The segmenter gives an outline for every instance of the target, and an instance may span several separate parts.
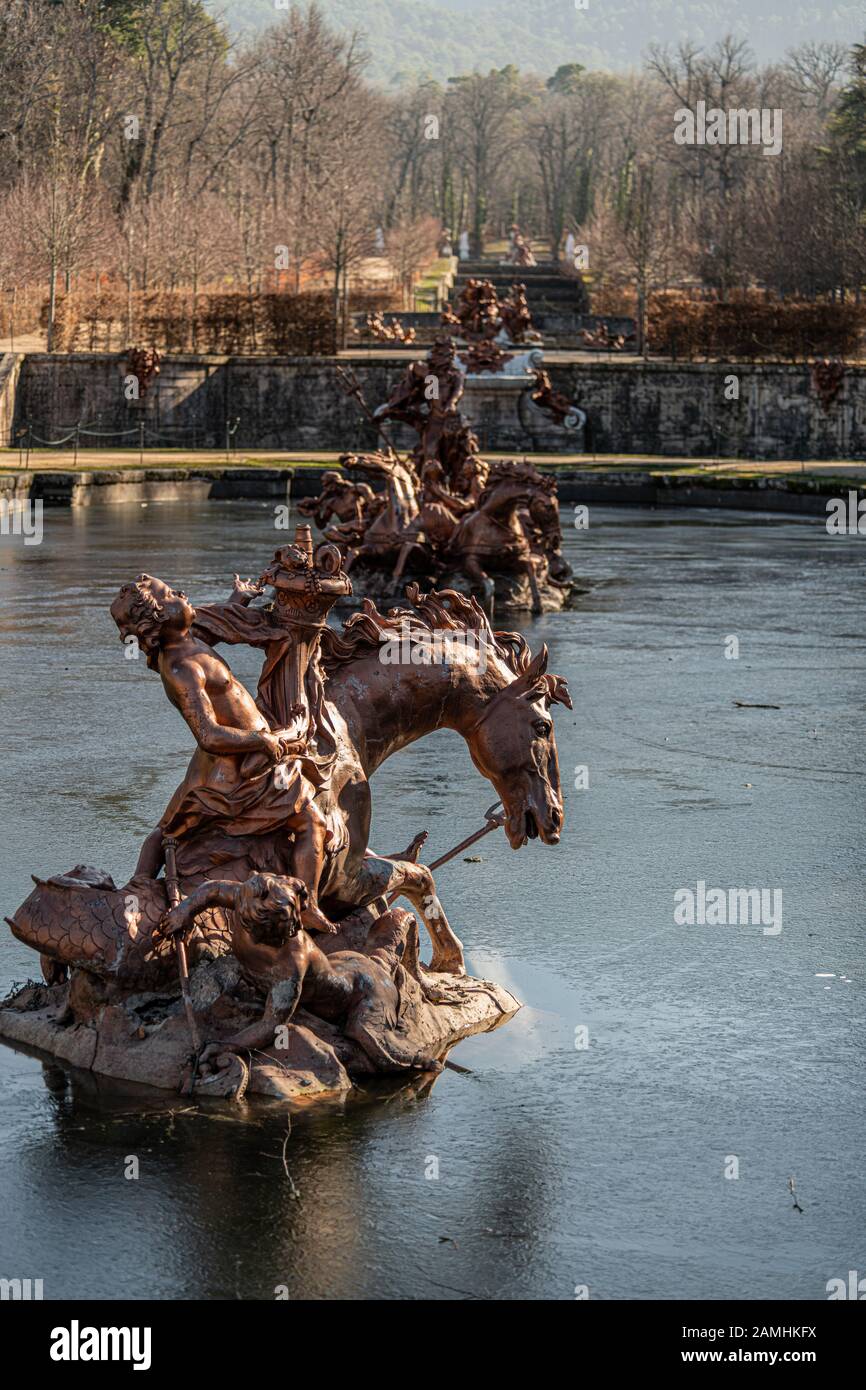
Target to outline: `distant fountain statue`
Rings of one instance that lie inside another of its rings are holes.
[[[480,389],[504,400],[501,390],[526,396],[539,415],[550,407],[571,427],[578,419],[560,410],[562,396],[544,396],[537,406],[530,399],[538,373],[514,369],[515,354],[506,352],[489,336],[488,325],[497,333],[504,328],[499,304],[480,282],[472,282],[457,309],[458,322],[473,326],[476,335],[459,358],[453,339],[438,338],[427,358],[410,363],[384,403],[368,413],[388,447],[373,453],[343,455],[343,470],[385,490],[377,507],[324,532],[340,548],[358,594],[384,605],[398,597],[406,577],[424,585],[452,587],[474,596],[488,613],[558,611],[569,602],[574,578],[562,555],[555,481],[528,464],[486,463],[479,454],[478,439],[459,407]],[[394,423],[411,431],[418,442],[401,457],[387,431]],[[308,514],[326,515],[336,484],[328,481],[319,499],[303,503]],[[518,333],[532,332],[518,294],[507,303]],[[340,368],[346,390],[364,404],[357,380]],[[541,507],[547,516],[543,536],[532,517]]]

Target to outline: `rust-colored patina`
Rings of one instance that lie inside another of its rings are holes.
[[[470,278],[458,294],[454,307],[447,306],[440,317],[443,325],[453,330],[469,344],[477,349],[495,337],[499,343],[521,344],[539,340],[539,335],[533,328],[524,284],[514,280],[510,295],[500,301],[493,281]]]
[[[442,727],[460,734],[477,769],[491,782],[502,802],[501,822],[514,849],[533,839],[556,845],[564,818],[551,708],[570,701],[564,681],[547,673],[546,648],[533,657],[521,635],[494,631],[478,603],[455,592],[406,590],[412,606],[382,614],[369,601],[336,632],[325,624],[330,609],[351,587],[335,545],[313,547],[309,528],[301,525],[256,582],[237,579],[226,603],[194,607],[183,591],[146,574],[122,588],[110,609],[123,641],[135,640],[197,742],[185,777],[141,849],[133,878],[119,889],[109,875],[83,865],[42,881],[8,921],[15,935],[40,953],[44,976],[57,1004],[51,1026],[74,1022],[98,1030],[144,991],[166,992],[177,979],[173,935],[186,943],[193,985],[186,1012],[196,1003],[195,970],[216,957],[234,958],[240,964],[240,989],[197,1011],[191,1028],[208,1042],[201,1060],[204,1081],[230,1054],[273,1046],[275,1029],[291,1026],[297,1010],[319,1021],[335,1070],[341,1070],[340,1036],[354,1042],[357,1065],[378,1071],[434,1067],[444,1039],[429,1010],[465,1007],[470,995],[452,993],[464,971],[463,951],[439,898],[431,870],[417,859],[421,835],[402,853],[380,855],[369,850],[370,776],[390,755]],[[214,650],[221,643],[253,645],[265,653],[255,698]],[[419,964],[415,917],[382,901],[403,896],[427,927],[433,948],[429,967]],[[248,1024],[225,1033],[240,1009]],[[171,884],[165,877],[167,843],[171,848]]]
[[[382,450],[341,456],[342,469],[365,480],[348,482],[332,472],[325,475],[320,495],[299,505],[341,550],[346,571],[351,571],[361,593],[385,604],[398,595],[405,575],[425,585],[461,588],[479,600],[491,618],[495,609],[549,611],[563,607],[571,591],[573,576],[562,555],[556,483],[527,463],[503,462],[491,466],[480,456],[478,438],[459,411],[465,383],[452,339],[439,338],[426,358],[409,364],[386,401],[372,411],[352,374],[339,368],[341,382],[384,438]],[[484,295],[486,282],[469,281],[460,313],[465,318],[495,309],[497,326],[500,306],[513,312],[512,329],[524,336],[530,325],[521,286],[514,285],[514,300],[504,307]],[[513,358],[481,333],[464,353],[468,372],[499,373]],[[411,453],[399,455],[387,430],[395,423],[410,427],[419,439]],[[533,399],[544,410],[550,403],[550,382],[545,376],[547,395],[539,396],[542,374],[527,378],[527,393],[535,381]]]

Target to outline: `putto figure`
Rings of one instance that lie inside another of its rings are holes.
[[[405,328],[397,318],[387,322],[381,312],[374,312],[366,315],[366,329],[377,340],[389,342],[401,342],[405,345],[410,345],[415,342],[416,332],[414,328]]]
[[[489,340],[495,336],[501,325],[500,310],[496,290],[492,282],[471,277],[460,292],[453,310],[447,307],[442,316],[443,325],[459,329],[460,335],[469,340]]]
[[[372,488],[366,483],[352,481],[333,470],[328,470],[322,476],[319,497],[302,499],[296,504],[301,515],[310,517],[323,532],[334,517],[339,525],[355,529],[370,521],[375,514],[378,500]]]
[[[538,340],[540,335],[532,329],[532,318],[528,303],[525,284],[515,281],[512,286],[511,295],[500,305],[500,315],[504,335],[511,344],[520,344]]]
[[[540,336],[532,327],[532,319],[528,304],[525,285],[517,281],[512,284],[510,295],[500,302],[494,284],[490,281],[470,278],[459,294],[453,309],[449,306],[442,313],[442,323],[455,330],[476,352],[483,351],[485,345],[495,340],[500,347],[540,341]]]
[[[128,376],[132,377],[138,382],[138,392],[137,399],[143,401],[161,370],[161,355],[156,349],[136,347],[129,350],[127,354],[126,369]]]
[[[514,223],[510,230],[510,249],[508,259],[510,263],[523,267],[535,266],[537,262],[531,248],[531,242],[523,236],[518,225]]]
[[[538,369],[535,374],[535,383],[532,393],[532,399],[538,408],[548,413],[556,423],[561,423],[578,412],[578,407],[561,393],[554,390],[549,374],[542,369]]]
[[[264,1003],[260,1017],[236,1033],[206,1046],[199,1060],[201,1066],[226,1067],[230,1054],[269,1047],[277,1030],[291,1022],[299,1008],[340,1027],[343,1035],[357,1042],[376,1071],[393,1072],[404,1068],[440,1072],[442,1063],[413,1044],[407,1022],[407,974],[404,959],[417,971],[417,927],[409,913],[394,908],[379,917],[360,951],[342,949],[326,956],[303,928],[309,893],[303,881],[266,874],[254,876],[242,884],[215,880],[204,883],[166,915],[159,928],[168,937],[188,934],[204,911],[219,906],[227,911],[232,923],[231,946],[243,976]]]

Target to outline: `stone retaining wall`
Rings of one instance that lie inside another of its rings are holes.
[[[56,440],[80,423],[82,446],[135,446],[143,420],[147,446],[224,447],[228,422],[234,449],[354,450],[375,448],[376,433],[339,386],[336,359],[172,357],[163,361],[161,372],[143,404],[126,401],[123,390],[124,358],[103,354],[28,354],[21,365],[14,405],[14,428],[29,426],[41,439]],[[838,398],[823,404],[806,365],[687,364],[584,359],[549,364],[552,385],[587,412],[586,449],[589,453],[734,458],[866,458],[866,367],[848,367]],[[340,362],[355,371],[370,407],[382,402],[407,365],[406,355],[373,359],[360,355]],[[481,442],[490,451],[503,447],[494,437]]]

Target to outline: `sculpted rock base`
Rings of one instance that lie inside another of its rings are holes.
[[[64,1024],[70,985],[28,984],[0,1005],[0,1037],[35,1048],[75,1067],[121,1081],[177,1091],[187,1064],[191,1044],[182,1005],[177,993],[141,992],[97,1009],[89,1023]],[[239,1098],[246,1092],[291,1101],[349,1093],[356,1079],[370,1076],[375,1070],[362,1049],[335,1026],[300,1009],[285,1030],[285,1047],[271,1047],[255,1055],[246,1054],[218,1073],[197,1079],[194,1097]],[[439,1055],[463,1037],[490,1030],[519,1010],[520,1002],[499,985],[479,979],[424,973],[423,986],[407,977],[404,1018],[408,1018],[411,1041],[421,1051]],[[230,955],[198,965],[190,974],[193,1005],[203,1039],[218,1040],[235,1032],[261,1009],[241,977],[237,961]],[[327,940],[328,953],[360,944],[340,934]]]

